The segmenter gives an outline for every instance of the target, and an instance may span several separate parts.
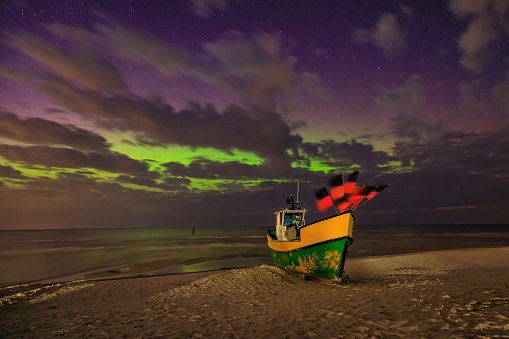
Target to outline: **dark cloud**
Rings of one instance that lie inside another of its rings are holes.
[[[66,173],[60,175],[55,179],[44,177],[37,178],[27,182],[23,189],[0,189],[0,208],[2,215],[0,226],[4,228],[56,228],[83,227],[87,228],[104,227],[125,227],[153,225],[158,225],[151,216],[155,215],[163,221],[166,216],[170,221],[168,209],[169,205],[165,199],[166,193],[130,189],[119,184],[95,180],[83,175]],[[150,207],[146,202],[158,203]]]
[[[210,179],[246,180],[258,180],[262,178],[269,179],[281,178],[281,172],[279,168],[271,168],[272,163],[265,163],[261,165],[251,165],[242,163],[235,161],[221,162],[213,161],[206,159],[202,159],[191,162],[188,166],[177,162],[171,162],[164,164],[169,173],[175,176],[195,178]]]
[[[506,220],[509,215],[506,207],[509,203],[509,198],[505,192],[509,184],[509,156],[506,150],[509,146],[509,131],[505,128],[492,132],[479,133],[456,131],[449,131],[439,124],[429,123],[411,116],[401,116],[392,120],[392,134],[400,139],[393,148],[393,157],[405,166],[400,173],[372,173],[376,180],[375,184],[392,184],[384,193],[383,198],[369,204],[358,214],[360,223],[393,222],[389,220],[397,220],[401,223],[494,223]]]
[[[443,125],[439,122],[431,122],[425,121],[417,117],[409,115],[399,115],[391,120],[390,132],[398,139],[412,139],[417,141],[425,138],[429,138],[435,136],[441,135],[445,133],[445,129]]]
[[[406,80],[406,84],[399,86],[384,90],[381,95],[375,98],[375,100],[380,106],[397,110],[406,110],[420,107],[426,100],[426,88],[419,75],[414,74]]]
[[[401,141],[397,143],[394,148],[394,155],[406,165],[412,165],[413,170],[434,170],[445,168],[458,171],[458,173],[469,172],[502,178],[506,178],[509,171],[509,156],[507,150],[509,146],[509,132],[506,128],[495,132],[474,133],[456,132],[446,132],[442,135],[419,141],[412,140],[408,141]]]
[[[323,186],[325,174],[321,171],[315,172],[306,167],[292,167],[282,172],[279,164],[270,162],[254,165],[247,164],[235,161],[220,162],[207,159],[198,159],[187,165],[182,164],[178,162],[169,162],[163,165],[172,176],[187,178],[191,178],[213,180],[217,180],[217,184],[221,191],[241,191],[247,189],[244,185],[244,181],[256,181],[255,190],[267,188],[273,180],[277,181],[286,180],[295,182],[299,180],[313,186]],[[249,183],[249,187],[252,188],[253,183]]]
[[[51,77],[46,79],[45,83],[39,85],[39,89],[53,100],[57,104],[62,105],[88,118],[94,118],[107,127],[133,131],[162,144],[175,144],[194,147],[212,147],[227,151],[231,151],[235,148],[255,153],[264,158],[275,158],[288,159],[286,150],[295,146],[303,139],[299,136],[291,133],[291,129],[278,113],[267,114],[260,117],[257,114],[237,106],[229,106],[221,114],[211,105],[201,106],[192,102],[188,108],[177,113],[172,106],[164,104],[155,104],[143,98],[107,97],[98,92],[81,90],[73,86],[62,79]]]
[[[0,155],[6,159],[15,162],[20,162],[32,165],[40,165],[49,167],[68,168],[91,168],[116,173],[124,173],[141,175],[150,177],[154,177],[157,173],[148,171],[148,166],[144,163],[132,159],[125,155],[112,153],[108,154],[104,154],[91,152],[82,152],[75,149],[40,146],[25,147],[8,145],[0,145]]]
[[[53,108],[46,108],[45,111],[49,113],[54,114],[66,113],[67,112],[61,109]]]
[[[117,183],[118,182],[127,183],[131,183],[136,185],[150,187],[156,188],[160,188],[161,184],[159,183],[155,180],[151,178],[138,177],[126,175],[121,175],[116,178]]]
[[[35,35],[25,32],[19,32],[15,34],[9,34],[7,42],[8,45],[22,52],[50,70],[63,77],[88,89],[112,92],[124,95],[127,91],[127,87],[123,81],[121,73],[118,68],[109,62],[97,56],[90,50],[83,49],[72,52],[68,52],[45,41],[41,38]]]
[[[73,195],[82,199],[102,199],[112,195],[115,193],[119,194],[128,192],[130,190],[117,183],[110,183],[98,181],[82,174],[72,173],[60,173],[57,178],[54,179],[45,177],[40,177],[27,182],[25,186],[28,191],[45,192],[44,195],[56,199],[66,199]]]
[[[160,183],[154,179],[145,177],[140,177],[125,175],[121,175],[116,178],[116,181],[124,183],[129,183],[141,186],[156,188],[167,191],[187,191],[189,190],[186,186],[190,185],[191,181],[189,179],[179,178],[165,178],[164,183]]]
[[[177,188],[183,188],[188,186],[191,184],[191,180],[190,180],[186,178],[182,178],[168,177],[164,179],[165,184],[172,189]]]
[[[259,187],[251,186],[249,190],[235,185],[243,185],[240,182],[229,186],[228,190],[218,192],[214,191],[189,191],[181,186],[189,183],[188,179],[166,178],[165,184],[176,187],[175,192],[161,192],[131,189],[120,184],[121,180],[129,181],[133,178],[121,177],[118,183],[110,183],[77,174],[62,173],[56,178],[36,178],[29,182],[24,189],[12,190],[4,190],[0,185],[0,209],[2,213],[0,227],[13,228],[108,227],[132,227],[223,226],[273,225],[273,211],[284,206],[285,194],[296,193],[296,183],[282,184],[267,182]],[[204,214],[208,219],[204,225]]]
[[[72,126],[65,126],[55,122],[39,118],[32,118],[20,119],[16,114],[0,111],[0,138],[4,138],[31,144],[54,145],[59,145],[68,146],[79,150],[105,153],[109,153],[109,145],[103,137],[92,132]]]
[[[15,169],[10,166],[8,166],[0,165],[0,177],[6,178],[19,179],[25,179],[25,176],[20,171]]]
[[[306,121],[302,121],[303,120],[299,121],[294,121],[290,123],[290,127],[292,131],[294,131],[298,129],[304,128],[308,128],[308,123]]]
[[[379,223],[384,224],[443,224],[498,223],[509,218],[509,212],[506,207],[509,203],[509,199],[506,192],[509,182],[506,178],[502,178],[484,173],[477,173],[466,170],[462,170],[458,167],[450,168],[446,166],[422,169],[418,168],[410,172],[387,174],[379,174],[374,181],[378,183],[391,183],[390,187],[384,190],[380,195],[361,208],[356,214],[356,221],[360,223],[375,224]]]
[[[333,140],[324,140],[320,142],[313,143],[309,142],[304,142],[300,147],[302,159],[313,158],[318,158],[330,165],[340,168],[348,168],[352,166],[359,166],[363,168],[375,167],[379,165],[385,164],[392,160],[392,157],[385,152],[381,151],[375,151],[373,145],[360,143],[354,139],[348,142],[337,142]]]
[[[208,216],[205,226],[239,226],[239,220],[242,220],[242,226],[262,225],[272,223],[274,205],[279,208],[283,201],[279,194],[274,201],[271,193],[267,194],[252,192],[217,193],[213,192],[191,193],[179,192],[179,194],[129,189],[117,183],[100,182],[80,175],[65,175],[55,179],[39,178],[32,181],[23,190],[4,189],[0,185],[0,209],[2,213],[0,228],[66,228],[71,227],[80,228],[133,227],[173,227],[186,226],[191,227],[204,226],[204,215]],[[252,202],[270,209],[260,216],[259,209],[253,209]]]

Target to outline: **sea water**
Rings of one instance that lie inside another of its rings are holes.
[[[64,281],[77,278],[105,278],[126,275],[146,275],[180,273],[227,268],[273,264],[266,241],[266,232],[271,227],[242,227],[215,227],[194,229],[190,228],[90,229],[29,230],[10,230],[0,231],[0,286],[31,282]],[[418,225],[374,226],[356,225],[354,231],[354,243],[349,249],[349,256],[354,257],[391,254],[427,250],[464,247],[509,246],[509,225]]]

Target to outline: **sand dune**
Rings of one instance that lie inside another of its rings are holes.
[[[509,247],[495,248],[449,250],[370,258],[349,259],[346,264],[346,278],[341,285],[329,285],[295,278],[273,266],[264,265],[250,268],[142,278],[95,281],[79,281],[49,285],[21,285],[0,289],[0,337],[48,337],[58,335],[73,337],[95,336],[104,337],[240,337],[315,337],[319,338],[414,337],[465,338],[509,337]]]

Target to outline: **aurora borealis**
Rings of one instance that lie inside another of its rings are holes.
[[[300,200],[309,211],[308,221],[318,217],[313,192],[326,184],[329,177],[339,173],[360,170],[359,183],[392,185],[355,214],[358,224],[508,223],[509,218],[507,190],[509,186],[509,2],[502,0],[395,1],[338,2],[211,0],[167,1],[7,1],[0,5],[1,28],[0,77],[0,229],[99,227],[134,227],[256,225],[273,225],[273,213],[284,205],[283,199],[301,185]]]

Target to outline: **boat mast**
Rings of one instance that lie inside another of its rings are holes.
[[[297,199],[296,204],[299,204],[299,192],[300,186],[300,182],[298,179],[298,184],[297,195]]]

